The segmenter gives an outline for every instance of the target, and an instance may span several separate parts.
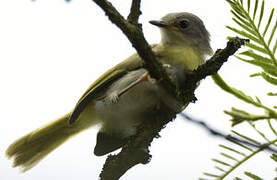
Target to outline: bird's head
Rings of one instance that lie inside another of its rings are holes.
[[[205,27],[203,22],[200,18],[193,14],[186,12],[179,13],[171,13],[166,15],[160,20],[156,20],[148,21],[152,24],[159,27],[161,31],[161,41],[163,44],[174,45],[182,46],[187,47],[187,46],[196,48],[204,54],[212,54],[212,50],[210,46],[210,35]]]

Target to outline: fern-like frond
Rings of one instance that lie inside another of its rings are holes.
[[[225,26],[230,30],[241,36],[250,39],[250,42],[246,43],[247,49],[246,51],[242,52],[236,57],[242,61],[261,68],[263,72],[258,72],[249,76],[252,77],[261,76],[265,81],[277,86],[277,59],[275,56],[277,49],[277,20],[274,8],[271,9],[269,14],[267,11],[264,0],[248,0],[245,2],[242,0],[225,0],[230,4],[234,22],[236,23],[238,27]],[[271,145],[277,146],[277,132],[276,127],[273,126],[277,119],[277,111],[273,108],[277,108],[277,106],[269,107],[263,104],[259,97],[252,97],[240,90],[228,85],[218,74],[217,74],[212,77],[215,83],[225,91],[243,101],[265,110],[265,113],[260,115],[252,114],[240,109],[233,108],[229,111],[223,111],[232,117],[232,126],[239,124],[246,121],[250,126],[253,129],[265,140],[265,144],[260,142],[253,138],[240,133],[236,131],[231,132],[244,141],[239,141],[234,138],[225,138],[234,144],[235,148],[224,145],[219,145],[223,150],[220,154],[221,158],[213,159],[217,173],[204,173],[205,176],[221,180],[224,179],[242,164],[260,152],[266,150]],[[256,125],[256,121],[263,120],[267,125],[276,139],[272,140],[262,131]],[[254,173],[246,171],[244,174],[249,179],[258,180],[262,180],[261,177]],[[277,155],[272,154],[270,158],[277,162]],[[277,92],[270,92],[268,96],[276,96]],[[242,180],[243,178],[239,177],[235,177],[235,180]],[[255,145],[250,147],[249,144]]]
[[[237,177],[236,176],[234,180],[243,180],[241,178]]]
[[[255,59],[251,60],[247,59],[237,56],[235,56],[239,59],[243,61],[251,64],[254,65],[261,67],[264,71],[265,72],[275,77],[277,77],[277,66],[274,66],[273,64],[265,62],[266,61],[262,61]]]
[[[271,157],[271,159],[275,161],[277,164],[277,155],[276,154],[272,154]]]
[[[232,111],[226,111],[226,110],[223,112],[231,116],[232,117],[231,122],[232,120],[232,126],[238,125],[239,124],[245,121],[250,122],[254,122],[260,120],[268,119],[273,118],[268,114],[261,115],[251,114],[247,112],[233,107],[231,110]]]
[[[265,109],[270,115],[272,119],[273,118],[277,119],[277,112],[271,108],[268,107],[262,104],[257,100],[255,101],[252,97],[247,95],[243,92],[242,91],[228,85],[222,78],[219,74],[215,74],[217,75],[213,75],[212,77],[215,83],[225,91],[244,101],[257,107]]]
[[[253,59],[253,60],[260,61],[262,63],[274,64],[272,62],[272,60],[265,56],[259,55],[261,54],[257,54],[252,50],[246,50],[248,51],[241,52],[240,55],[243,55]]]
[[[275,54],[277,47],[277,37],[276,33],[277,27],[277,20],[274,16],[274,12],[276,11],[272,8],[268,18],[265,21],[265,14],[267,14],[265,10],[265,1],[260,2],[259,0],[255,0],[254,6],[251,4],[251,0],[247,0],[247,7],[245,8],[243,1],[235,0],[225,0],[230,4],[232,8],[231,13],[235,16],[232,18],[236,24],[240,27],[239,29],[234,27],[227,26],[227,28],[236,33],[249,39],[253,42],[246,43],[246,46],[251,49],[251,60],[245,61],[252,64],[252,60],[256,60],[256,58],[263,61],[270,62],[277,69],[277,57],[276,59]],[[260,75],[268,82],[272,83],[272,80],[267,77],[273,74],[267,74],[268,72],[264,70],[266,74]],[[262,28],[261,24],[265,24],[265,28]],[[273,45],[272,43],[274,39],[276,41]],[[254,64],[254,65],[261,66],[258,64]],[[249,56],[249,52],[248,54],[243,54]],[[253,10],[250,8],[253,7]]]
[[[261,137],[268,142],[270,142],[270,140],[263,132],[259,130],[253,122],[248,121],[249,124]],[[273,145],[275,145],[274,143]]]
[[[264,38],[266,34],[271,23],[275,9],[273,8],[271,11],[270,15],[267,22],[266,26],[262,35]]]
[[[274,129],[270,119],[268,119],[268,123],[269,127],[275,136],[277,137],[277,131]]]
[[[269,96],[277,96],[277,93],[270,92],[266,94]]]
[[[233,130],[232,131],[233,133],[242,138],[248,140],[246,141],[252,142],[252,143],[260,146],[261,144],[261,143],[249,137],[237,132]]]
[[[225,161],[227,160],[212,159],[216,164],[215,169],[219,171],[217,174],[213,173],[203,173],[204,176],[212,177],[218,180],[222,180],[225,178],[241,165],[254,156],[260,152],[261,152],[269,146],[277,142],[277,139],[273,140],[266,144],[262,144],[248,137],[237,132],[235,132],[235,134],[247,140],[251,140],[251,142],[256,142],[254,143],[259,144],[259,148],[255,150],[240,143],[235,141],[231,141],[235,144],[248,151],[248,153],[245,153],[238,149],[235,149],[225,145],[218,145],[226,152],[221,152],[220,154],[226,159],[228,159],[232,161],[232,163],[228,162]],[[245,172],[245,175],[255,180],[261,180],[263,179],[254,174],[249,172]],[[240,155],[241,159],[235,158],[232,154],[231,156],[230,152],[233,153]],[[274,153],[271,156],[272,159],[277,161],[277,157]],[[234,179],[238,180],[241,178],[237,177]],[[199,179],[203,179],[205,178],[201,178]]]
[[[250,76],[253,77],[260,76],[269,83],[273,85],[277,85],[277,78],[275,78],[264,72],[259,72],[261,73],[256,73]]]
[[[245,172],[244,174],[254,180],[264,180],[262,178],[250,172]]]

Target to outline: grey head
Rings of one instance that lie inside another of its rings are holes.
[[[195,15],[191,13],[185,12],[180,12],[178,13],[171,13],[164,16],[161,20],[157,21],[153,20],[154,21],[149,21],[150,23],[159,27],[160,28],[162,37],[161,38],[161,42],[164,44],[168,44],[182,46],[188,46],[196,48],[202,52],[204,54],[209,54],[211,55],[213,51],[212,50],[210,46],[210,35],[201,19]]]

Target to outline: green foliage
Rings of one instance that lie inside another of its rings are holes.
[[[246,175],[249,177],[254,180],[263,180],[263,179],[254,174],[253,174],[250,172],[245,172],[245,176]]]
[[[257,97],[253,98],[252,97],[247,95],[242,91],[230,86],[224,81],[220,75],[217,74],[212,77],[215,83],[225,91],[233,95],[237,98],[245,102],[255,106],[259,108],[261,108],[265,110],[265,114],[263,115],[258,115],[252,114],[242,110],[236,108],[232,108],[231,111],[224,111],[224,112],[232,117],[231,121],[233,122],[232,125],[234,126],[242,122],[247,121],[255,121],[265,119],[277,119],[277,113],[274,109],[262,104],[261,100]],[[269,95],[274,95],[273,93],[269,93]]]
[[[229,146],[223,145],[219,145],[219,147],[223,150],[220,154],[223,159],[224,157],[224,160],[215,159],[211,159],[216,163],[215,169],[219,170],[219,173],[204,173],[205,176],[213,177],[219,180],[223,180],[224,179],[236,169],[241,165],[254,156],[260,152],[261,152],[271,145],[276,143],[277,142],[277,138],[265,144],[262,144],[255,140],[251,138],[233,131],[233,133],[242,138],[248,141],[258,145],[258,148],[256,149],[251,148],[243,144],[236,141],[231,141],[234,145],[235,147],[233,148]],[[245,172],[245,174],[255,180],[259,180],[263,178],[261,178],[254,174],[249,172]],[[270,157],[277,162],[277,156],[274,154]],[[235,179],[239,180],[241,178],[237,177]]]
[[[259,0],[255,0],[255,4],[252,7],[255,9],[251,9],[251,2],[253,2],[249,0],[247,3],[247,9],[242,1],[234,0],[225,0],[230,4],[232,8],[231,13],[235,16],[231,19],[240,27],[240,29],[228,26],[227,28],[236,33],[249,39],[250,39],[250,42],[245,44],[250,48],[250,50],[242,52],[238,58],[243,61],[260,67],[264,70],[263,71],[255,74],[256,75],[251,77],[261,76],[265,80],[273,85],[277,85],[277,58],[274,56],[276,52],[277,46],[277,39],[276,34],[277,24],[277,20],[274,16],[274,9],[273,7],[266,21],[264,17],[265,15],[265,4],[264,0],[259,4]],[[262,23],[265,22],[265,25],[262,29]],[[273,44],[274,40],[276,42]],[[258,19],[255,17],[259,17]],[[243,58],[243,56],[247,58]]]
[[[232,139],[228,139],[234,144],[230,146],[222,145],[218,145],[222,150],[220,154],[221,158],[213,159],[217,173],[204,173],[204,176],[217,179],[224,179],[231,174],[234,170],[260,152],[262,152],[270,146],[277,146],[277,131],[272,124],[277,122],[277,105],[271,107],[264,104],[260,98],[250,96],[246,93],[236,88],[229,85],[223,80],[219,74],[213,76],[214,82],[223,90],[237,98],[257,108],[264,110],[264,114],[253,114],[241,109],[232,107],[230,111],[223,111],[232,117],[231,121],[233,127],[246,122],[258,135],[264,139],[265,143],[262,143],[252,137],[245,135],[247,131],[243,134],[236,131],[232,130],[232,134],[256,146],[255,148]],[[269,83],[276,87],[277,83],[277,59],[275,55],[277,47],[277,37],[276,33],[277,25],[277,20],[274,8],[270,9],[268,13],[265,5],[265,1],[253,0],[248,0],[245,2],[242,0],[225,0],[230,4],[234,22],[236,23],[237,27],[225,26],[230,30],[241,36],[250,39],[250,43],[246,43],[247,50],[234,57],[242,61],[261,68],[261,71],[250,75],[250,77],[262,77],[266,83]],[[248,179],[259,180],[264,179],[254,173],[246,171],[244,174]],[[270,130],[270,132],[264,132],[258,129],[256,126],[257,121],[265,124]],[[266,95],[276,98],[277,94],[276,92],[270,92]],[[269,157],[277,163],[277,154],[273,154]],[[235,180],[240,180],[245,178],[236,177]],[[274,136],[274,138],[269,138],[269,133]]]

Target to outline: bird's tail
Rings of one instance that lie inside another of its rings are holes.
[[[38,129],[33,131],[17,140],[12,144],[8,148],[6,152],[8,158],[14,157],[13,167],[21,166],[22,173],[23,172],[30,169],[51,152],[66,141],[68,139],[79,132],[89,127],[81,124],[77,122],[71,126],[68,125],[68,121],[71,113],[68,113],[62,117]]]

